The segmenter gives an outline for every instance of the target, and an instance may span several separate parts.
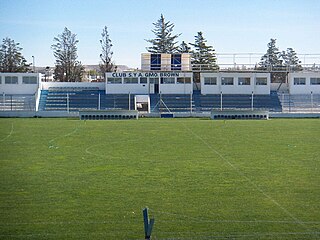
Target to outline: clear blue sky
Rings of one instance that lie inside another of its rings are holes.
[[[320,0],[192,0],[54,0],[50,1],[42,0],[0,0],[0,38],[9,37],[20,43],[23,48],[23,54],[28,62],[32,62],[32,56],[35,56],[36,66],[54,66],[55,61],[51,47],[54,38],[66,27],[76,34],[79,41],[78,46],[78,58],[84,64],[98,64],[99,62],[101,32],[104,26],[108,27],[113,46],[115,64],[123,64],[132,67],[140,67],[140,55],[150,45],[144,40],[155,37],[152,32],[153,24],[163,13],[166,20],[175,24],[174,33],[182,33],[178,41],[194,42],[194,37],[198,31],[202,31],[209,44],[215,47],[217,53],[229,53],[254,52],[265,53],[270,38],[276,38],[278,47],[282,50],[291,47],[295,49],[297,53],[320,53]]]

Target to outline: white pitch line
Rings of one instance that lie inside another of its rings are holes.
[[[85,151],[87,154],[95,156],[100,158],[109,159],[124,159],[121,157],[117,157],[111,156],[107,154],[103,155],[104,154],[98,154],[92,151],[89,151],[93,148],[98,146],[100,145],[93,145],[88,147],[85,150]],[[99,144],[101,145],[103,144]]]
[[[78,123],[74,129],[72,129],[74,130],[64,135],[60,136],[58,136],[50,140],[49,140],[48,144],[49,142],[49,148],[57,148],[59,147],[55,145],[54,142],[55,141],[58,139],[64,138],[70,136],[74,134],[78,131],[79,127],[79,124]]]
[[[247,180],[255,189],[267,198],[277,206],[286,214],[292,219],[298,223],[306,229],[309,230],[303,223],[302,221],[301,221],[292,214],[279,203],[264,191],[258,186],[248,177],[237,167],[233,164],[227,159],[219,152],[206,142],[202,137],[195,133],[189,128],[184,124],[182,125],[193,135],[197,138],[213,152],[220,157],[220,159],[224,161],[226,163],[233,169],[241,176]]]
[[[10,138],[14,130],[13,123],[11,125],[11,130],[9,134],[7,136],[0,140],[0,142],[2,142],[9,138],[9,136]]]

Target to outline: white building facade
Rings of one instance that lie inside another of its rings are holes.
[[[290,94],[312,94],[310,93],[316,94],[320,94],[320,72],[296,72],[294,73],[290,73],[288,74],[288,78],[289,90]]]
[[[202,72],[200,75],[201,90],[201,94],[253,94],[270,94],[270,73],[246,72]]]
[[[35,94],[38,90],[40,82],[40,74],[38,73],[0,73],[0,94]]]
[[[106,94],[159,94],[157,93],[166,94],[188,94],[192,93],[193,89],[192,72],[175,72],[122,72],[106,73]]]

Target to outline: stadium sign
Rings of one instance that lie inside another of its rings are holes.
[[[119,78],[122,77],[134,77],[132,78],[141,77],[177,77],[181,77],[185,76],[185,73],[175,72],[123,72],[119,73],[115,72],[113,73],[107,73],[107,77]]]

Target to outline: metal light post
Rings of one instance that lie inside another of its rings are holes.
[[[35,74],[35,58],[36,57],[32,56],[33,62],[33,71]]]

